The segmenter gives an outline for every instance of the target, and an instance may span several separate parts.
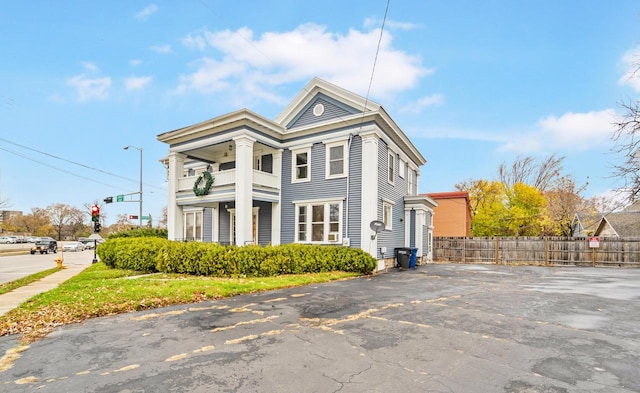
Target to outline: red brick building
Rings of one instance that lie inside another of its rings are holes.
[[[433,220],[433,236],[456,236],[467,237],[471,236],[471,218],[472,220],[471,207],[468,192],[444,192],[440,193],[430,193],[425,194],[434,200],[439,204],[433,208],[434,213]]]

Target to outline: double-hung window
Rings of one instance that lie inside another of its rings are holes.
[[[389,151],[388,156],[388,179],[387,179],[389,184],[394,184],[394,180],[395,170],[394,172],[395,164],[395,156],[393,152]]]
[[[326,143],[326,161],[325,178],[331,178],[344,177],[347,173],[347,156],[346,151],[347,145],[347,141],[342,141],[340,142]]]
[[[310,163],[311,147],[307,148],[292,150],[292,182],[301,182],[310,181]]]
[[[301,243],[336,243],[340,242],[342,233],[342,200],[324,200],[322,201],[298,201],[294,202],[296,207],[296,237],[295,241]]]
[[[184,221],[185,223],[183,235],[184,240],[189,241],[202,241],[202,231],[203,213],[202,209],[191,211],[186,211],[184,214]]]
[[[385,230],[390,230],[392,229],[393,207],[393,202],[384,198],[383,199],[383,212],[382,210],[383,215],[382,220],[385,225]]]

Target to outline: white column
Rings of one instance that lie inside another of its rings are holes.
[[[278,197],[279,201],[276,203],[272,203],[272,212],[271,245],[279,245],[281,241],[281,214],[282,170],[282,148],[272,154],[273,159],[272,164],[272,172],[279,177],[279,182],[280,186],[278,192]]]
[[[236,219],[236,245],[242,246],[252,241],[253,233],[252,229],[253,225],[252,218],[252,199],[253,191],[252,187],[253,181],[253,146],[255,139],[245,136],[234,137],[236,153],[236,193],[235,197]]]
[[[220,206],[219,202],[215,202],[213,205],[212,218],[212,242],[220,242],[219,235],[219,220]]]
[[[411,213],[411,209],[409,208],[405,208],[404,215],[404,247],[409,247],[410,241],[410,235]]]
[[[361,210],[361,248],[377,259],[377,239],[371,239],[373,232],[369,226],[370,222],[378,219],[378,137],[374,133],[361,135],[362,141],[362,192],[361,199],[362,203]]]
[[[168,168],[168,194],[167,217],[168,240],[182,239],[183,235],[183,212],[182,207],[178,206],[176,197],[178,189],[178,181],[183,175],[185,155],[178,153],[170,153],[168,156],[169,163]]]
[[[425,250],[424,238],[424,234],[423,230],[426,218],[426,212],[421,209],[417,210],[416,209],[415,226],[415,247],[418,247],[417,256],[419,257],[423,255]]]

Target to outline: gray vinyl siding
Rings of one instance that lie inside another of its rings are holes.
[[[299,200],[308,200],[334,198],[345,201],[347,194],[347,178],[325,179],[326,146],[322,143],[316,143],[311,147],[310,168],[310,182],[292,183],[291,179],[292,161],[291,150],[283,150],[282,163],[282,199],[281,212],[282,216],[281,235],[281,240],[283,244],[295,242],[295,207],[292,201]],[[361,141],[359,137],[355,137],[351,144],[351,154],[349,154],[349,170],[351,174],[349,192],[350,197],[348,202],[343,204],[342,216],[343,220],[342,233],[344,237],[348,224],[348,235],[351,240],[351,247],[360,247],[360,225],[361,173]],[[349,215],[347,220],[347,211]]]
[[[221,244],[230,244],[230,214],[227,208],[235,208],[235,202],[221,202],[219,212],[219,232],[218,230],[219,237],[218,242]]]
[[[388,167],[389,153],[388,146],[384,141],[380,140],[378,146],[378,197],[378,219],[382,221],[383,215],[383,198],[387,199],[393,202],[392,211],[392,221],[391,230],[385,230],[378,235],[378,258],[383,258],[379,251],[382,246],[387,248],[387,255],[391,254],[395,255],[395,248],[401,247],[405,247],[404,241],[405,237],[404,212],[404,197],[407,193],[408,187],[406,177],[404,179],[399,176],[398,168],[399,162],[397,155],[393,154],[394,164],[393,185],[388,182]]]
[[[349,204],[348,209],[345,209],[345,221],[348,231],[347,235],[350,239],[350,246],[354,248],[361,248],[361,235],[363,226],[361,212],[362,188],[362,141],[359,136],[355,136],[352,140],[350,149],[349,160]]]
[[[258,216],[258,242],[261,246],[265,246],[271,243],[272,212],[272,203],[258,201],[254,201],[253,204],[254,207],[259,207]]]
[[[416,247],[416,216],[415,211],[411,211],[409,217],[410,217],[409,246],[412,247]]]
[[[203,220],[202,224],[203,242],[209,242],[213,241],[213,213],[213,208],[205,208],[203,212]]]
[[[300,114],[293,119],[287,126],[287,128],[293,128],[300,127],[319,122],[323,122],[329,120],[345,116],[348,116],[358,112],[353,108],[349,107],[322,94],[318,94],[314,99],[310,101]],[[324,107],[324,111],[322,115],[318,116],[314,116],[313,109],[318,104],[322,104]]]

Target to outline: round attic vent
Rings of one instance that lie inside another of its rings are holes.
[[[323,114],[324,112],[324,108],[323,104],[319,104],[321,103],[317,104],[316,104],[313,109],[313,113],[315,116],[319,116]]]

